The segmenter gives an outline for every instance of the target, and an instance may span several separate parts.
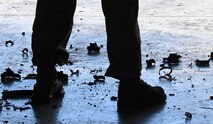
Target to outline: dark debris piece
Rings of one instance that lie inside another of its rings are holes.
[[[29,50],[26,48],[25,47],[22,51],[22,56],[24,59],[28,59],[29,56],[28,55]]]
[[[210,100],[213,100],[213,96],[210,96]]]
[[[93,76],[95,80],[94,82],[105,82],[105,76],[99,75],[95,75]]]
[[[80,73],[79,70],[73,71],[71,68],[70,72],[71,70],[71,76],[75,75],[79,76]]]
[[[170,81],[175,80],[175,76],[174,79],[171,75],[171,74],[173,70],[171,67],[167,67],[165,66],[161,68],[160,68],[159,72],[160,78],[159,76],[160,80],[162,78],[166,79]]]
[[[117,101],[118,99],[118,97],[114,96],[112,96],[111,99],[111,101]]]
[[[148,59],[150,60],[146,60],[147,66],[148,67],[152,67],[156,65],[156,63],[154,59]]]
[[[187,119],[191,119],[192,118],[192,114],[189,112],[185,112],[185,117],[186,115]]]
[[[187,65],[189,66],[188,67],[192,68],[193,66],[193,64],[191,63]]]
[[[63,73],[63,71],[59,71],[61,72],[57,72],[57,76],[58,80],[60,80],[62,82],[68,82],[68,75]]]
[[[97,46],[97,43],[90,43],[90,46],[87,47],[88,53],[95,53],[99,52],[100,48],[101,47]]]
[[[9,68],[6,68],[8,69],[4,69],[7,71],[1,74],[1,79],[3,82],[7,82],[9,80],[21,80],[21,76],[20,75],[15,73]]]
[[[98,72],[102,72],[102,70],[100,69],[94,69],[89,72],[92,74],[97,74]]]
[[[5,42],[5,46],[7,47],[15,45],[14,44],[14,42],[10,40],[9,40]]]
[[[71,50],[73,47],[71,43],[69,47]]]
[[[27,105],[31,105],[32,103],[32,101],[30,99],[29,101],[24,104]]]
[[[16,98],[30,98],[32,96],[33,92],[33,90],[11,90],[13,91],[4,90],[2,93],[2,97],[3,99]]]
[[[175,94],[169,94],[169,96],[175,96]]]
[[[198,60],[198,58],[195,62],[197,66],[209,66],[210,60],[211,59],[205,60]]]
[[[29,107],[21,107],[13,106],[14,111],[18,110],[22,111],[27,110],[32,108]]]
[[[29,74],[23,79],[36,79],[37,74]]]
[[[18,73],[21,74],[22,72],[21,68],[20,70],[19,68]]]
[[[95,82],[90,82],[86,85],[92,86],[90,85],[95,85],[97,83]]]
[[[176,54],[178,53],[173,53],[169,54],[169,57],[167,58],[163,58],[163,62],[167,63],[171,65],[175,65],[179,63],[179,62],[182,57],[183,56]]]
[[[22,36],[25,36],[25,32],[22,32]]]
[[[22,51],[23,54],[28,54],[29,50],[26,48],[25,47]]]
[[[166,74],[168,75],[162,76],[160,76],[159,79],[165,79],[169,81],[177,80],[174,78],[176,77],[171,77],[173,76]]]
[[[8,121],[4,121],[3,124],[8,124],[10,122]]]

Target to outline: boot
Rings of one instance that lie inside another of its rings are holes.
[[[54,98],[60,97],[64,95],[64,91],[62,83],[58,80],[57,79],[57,74],[55,66],[55,64],[50,64],[49,62],[48,64],[38,65],[37,70],[36,84],[34,85],[32,99],[32,103],[35,104],[43,104],[48,103]]]
[[[121,80],[119,85],[118,94],[118,104],[117,102],[118,111],[127,110],[132,110],[136,109],[149,107],[160,104],[165,102],[167,98],[166,95],[161,87],[157,86],[153,87],[149,85],[145,82],[142,80],[132,80],[134,82],[131,82],[131,80],[127,80],[128,81],[123,80],[123,81]]]

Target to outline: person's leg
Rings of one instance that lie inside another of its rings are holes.
[[[161,103],[166,100],[166,96],[163,89],[160,87],[152,87],[144,82],[140,79],[141,71],[141,45],[140,34],[137,20],[138,14],[138,0],[102,0],[102,4],[103,10],[105,17],[106,22],[107,38],[107,48],[110,65],[106,72],[106,76],[113,77],[120,80],[119,84],[118,99],[119,97],[118,105],[118,109],[120,110],[134,107],[138,108]]]
[[[139,29],[137,21],[138,11],[138,1],[136,0],[102,0],[102,4],[105,17],[106,21],[107,39],[107,43],[108,57],[110,62],[110,66],[107,70],[106,75],[109,76],[119,79],[126,78],[126,77],[133,78],[137,78],[140,76],[141,72],[141,52],[140,45],[141,43]]]
[[[67,60],[69,55],[65,49],[67,43],[72,29],[73,21],[73,17],[76,5],[76,0],[39,0],[37,1],[36,16],[34,21],[32,39],[33,60],[32,60],[34,65],[39,65],[40,63],[44,63],[51,60],[60,65],[63,65]]]
[[[32,41],[32,45],[33,57],[32,61],[35,66],[37,66],[37,74],[36,83],[34,87],[34,91],[33,100],[38,102],[43,99],[41,98],[46,99],[54,97],[55,91],[61,91],[62,93],[63,88],[57,80],[56,71],[55,65],[57,64],[61,65],[65,64],[68,59],[69,55],[65,48],[69,38],[72,29],[73,21],[73,17],[76,5],[76,0],[37,0],[36,16],[34,22],[33,28]]]

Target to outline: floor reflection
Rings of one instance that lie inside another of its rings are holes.
[[[156,114],[157,113],[158,113],[164,110],[166,103],[159,105],[149,108],[142,109],[138,109],[133,111],[119,112],[118,113],[119,120],[119,124],[146,124],[150,122],[151,120],[151,119],[155,118]]]
[[[40,124],[58,124],[60,123],[58,119],[58,114],[62,106],[63,100],[63,98],[61,98],[53,100],[51,104],[45,105],[38,105],[40,106],[33,105],[32,107],[36,120],[37,123]]]

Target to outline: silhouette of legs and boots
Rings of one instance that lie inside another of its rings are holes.
[[[56,64],[61,65],[65,64],[69,57],[69,53],[65,49],[67,43],[71,32],[73,23],[73,17],[76,5],[76,0],[38,0],[37,2],[36,17],[34,21],[33,29],[32,42],[33,58],[32,60],[33,64],[37,66],[37,76],[36,83],[34,87],[34,92],[32,98],[32,103],[47,103],[53,98],[58,96],[62,96],[64,92],[61,82],[57,80],[56,71],[56,67],[55,69]]]
[[[107,36],[108,54],[110,65],[105,75],[119,79],[120,81],[118,92],[118,110],[129,109],[144,107],[150,106],[161,103],[165,102],[166,98],[164,91],[161,87],[152,87],[140,79],[141,71],[141,45],[140,34],[137,20],[138,12],[138,0],[102,0],[102,4],[104,13],[106,20]]]
[[[106,75],[120,80],[118,95],[119,100],[118,103],[118,109],[126,109],[134,107],[142,107],[161,103],[166,100],[166,96],[163,89],[160,87],[152,87],[144,82],[140,79],[141,71],[141,45],[140,34],[137,20],[138,12],[138,0],[102,0],[102,6],[105,18],[107,35],[107,47],[108,57],[110,62],[110,66],[107,70]],[[34,22],[32,42],[33,56],[33,64],[38,66],[37,73],[44,76],[37,76],[37,82],[35,85],[33,98],[36,98],[36,96],[40,96],[40,89],[46,88],[45,83],[49,82],[53,83],[57,80],[57,76],[50,76],[55,74],[55,64],[61,65],[65,64],[68,58],[68,53],[65,49],[68,40],[72,29],[73,21],[73,17],[76,5],[76,0],[38,0],[35,22]],[[52,89],[61,89],[56,87]],[[47,89],[51,89],[47,85]],[[56,91],[62,91],[60,90],[53,90]],[[47,74],[51,74],[48,77]],[[49,92],[48,94],[53,94]]]

